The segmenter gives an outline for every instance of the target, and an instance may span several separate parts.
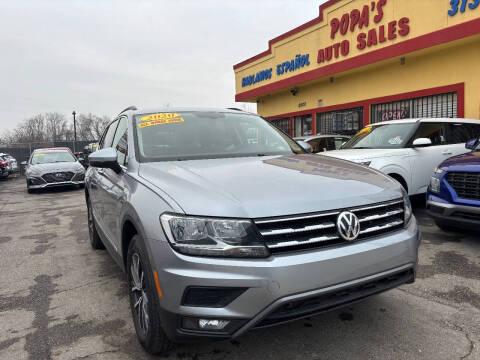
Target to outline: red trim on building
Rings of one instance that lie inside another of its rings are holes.
[[[300,32],[314,25],[323,21],[323,11],[328,7],[334,4],[341,0],[330,0],[323,4],[319,6],[319,16],[287,32],[272,39],[268,42],[269,48],[265,51],[252,57],[233,66],[233,70],[242,67],[247,64],[259,59],[272,53],[272,45],[277,42],[281,41],[281,40]]]
[[[274,120],[284,118],[299,116],[309,114],[314,114],[354,108],[363,107],[364,111],[364,126],[370,124],[370,106],[372,105],[416,98],[427,96],[453,92],[457,92],[457,100],[458,118],[464,118],[465,92],[465,83],[458,83],[456,84],[415,91],[382,97],[347,103],[301,111],[283,114],[265,118],[268,120]],[[313,116],[311,120],[316,121],[315,116]]]
[[[416,51],[464,38],[473,35],[480,34],[480,18],[468,22],[446,28],[392,45],[376,50],[342,61],[316,69],[285,79],[274,82],[251,90],[236,94],[235,101],[239,102],[296,85],[356,68],[392,58]]]

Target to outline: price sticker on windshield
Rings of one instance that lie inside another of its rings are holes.
[[[43,156],[46,154],[40,153],[36,153],[32,156],[36,157],[39,156]]]
[[[159,125],[166,124],[179,123],[184,122],[184,119],[182,118],[173,118],[169,119],[163,119],[148,121],[142,122],[138,124],[139,128],[144,128],[146,127]]]
[[[180,116],[178,113],[155,113],[157,114],[152,114],[145,116],[140,119],[142,121],[150,121],[163,120],[177,118]]]

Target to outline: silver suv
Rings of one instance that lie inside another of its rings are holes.
[[[140,110],[130,108],[123,112],[108,126],[99,144],[100,150],[91,154],[86,179],[86,197],[91,246],[96,249],[106,247],[127,275],[133,321],[140,342],[149,353],[165,352],[174,342],[187,342],[200,339],[232,339],[251,329],[274,325],[320,313],[414,281],[420,235],[408,198],[397,182],[375,170],[346,161],[307,153],[309,145],[296,142],[257,115],[234,110],[202,109],[174,109]]]

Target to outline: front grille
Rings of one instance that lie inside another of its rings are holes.
[[[360,300],[369,296],[388,290],[392,289],[400,285],[413,282],[415,277],[412,268],[404,271],[357,285],[331,292],[326,293],[305,299],[291,301],[284,304],[269,314],[259,323],[255,327],[257,328],[269,326],[306,317]]]
[[[354,208],[334,210],[320,213],[307,214],[285,217],[255,219],[254,221],[266,244],[271,252],[281,252],[350,244],[351,242],[344,240],[337,231],[337,216],[344,211],[351,211],[360,219],[360,233],[356,241],[378,235],[390,233],[404,226],[404,208],[403,199],[392,201]]]
[[[446,176],[446,180],[455,191],[459,198],[469,199],[480,200],[480,172],[449,172]]]
[[[61,182],[70,181],[74,175],[74,173],[72,172],[56,172],[54,173],[48,173],[43,175],[42,178],[48,183],[56,183]]]

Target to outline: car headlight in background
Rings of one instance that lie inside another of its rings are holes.
[[[436,193],[440,193],[440,187],[441,181],[440,179],[435,177],[431,177],[430,184],[430,189],[431,191]]]
[[[160,216],[160,220],[168,240],[173,248],[179,252],[184,254],[191,255],[217,257],[234,257],[238,258],[253,257],[269,257],[269,252],[265,245],[263,240],[259,237],[255,231],[251,221],[238,219],[205,218],[171,214],[165,213]]]
[[[410,200],[408,194],[404,194],[404,223],[406,227],[409,223],[412,216],[412,208]]]
[[[372,161],[362,161],[364,162],[359,162],[358,164],[368,167],[370,166],[371,162]]]

